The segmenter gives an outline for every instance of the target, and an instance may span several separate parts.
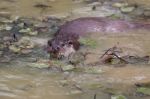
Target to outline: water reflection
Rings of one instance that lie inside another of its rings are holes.
[[[58,82],[61,78],[62,77],[58,74],[51,74],[45,71],[45,72],[33,69],[25,68],[20,68],[10,67],[6,68],[1,67],[0,70],[0,98],[3,99],[43,99],[41,98],[48,99],[59,99],[59,98],[63,99],[67,99],[68,97],[66,96],[68,92],[67,89],[63,88]]]

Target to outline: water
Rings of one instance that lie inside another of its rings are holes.
[[[50,0],[1,0],[1,4],[0,5],[1,5],[0,9],[3,11],[7,11],[15,15],[30,17],[36,17],[48,15],[56,13],[64,13],[69,12],[74,8],[76,8],[80,6],[80,4],[76,4],[71,0],[56,0],[53,2]],[[37,4],[44,4],[49,6],[51,7],[44,8],[46,9],[42,8],[39,8],[33,7]],[[15,1],[13,2],[8,2],[10,1]]]
[[[97,92],[97,99],[110,99],[110,94],[103,92],[103,89],[108,88],[114,88],[120,90],[120,92],[126,95],[130,99],[149,99],[149,97],[139,97],[134,95],[134,90],[135,92],[134,85],[136,83],[145,83],[150,82],[150,66],[141,64],[142,65],[128,65],[124,67],[115,67],[103,66],[99,67],[105,72],[101,74],[91,74],[75,72],[68,73],[54,72],[47,70],[26,67],[24,66],[15,66],[18,64],[10,64],[4,65],[0,64],[0,99],[58,99],[92,99]],[[0,7],[0,11],[5,11],[17,16],[33,17],[37,17],[57,13],[65,13],[69,12],[73,9],[79,7],[83,5],[83,3],[75,3],[71,0],[56,0],[54,3],[50,0],[1,0]],[[138,53],[139,56],[150,55],[150,48],[149,44],[150,40],[150,36],[149,31],[142,30],[140,31],[132,31],[132,33],[127,35],[120,36],[114,35],[97,35],[93,36],[99,41],[99,48],[92,51],[97,53],[102,54],[103,50],[107,49],[117,44],[122,47],[127,48],[127,46],[129,51],[134,55]],[[85,85],[99,83],[105,87],[101,89],[92,90]],[[150,5],[150,0],[127,0],[128,2],[135,3],[135,2],[141,4],[148,6]],[[38,3],[47,4],[52,6],[45,9],[39,8],[35,8],[34,5]],[[67,79],[69,83],[65,83]],[[97,57],[94,54],[93,57]]]
[[[34,69],[25,68],[21,67],[22,68],[10,67],[9,66],[4,68],[2,66],[0,69],[0,98],[3,99],[21,99],[19,98],[26,99],[39,99],[44,98],[42,99],[47,99],[51,98],[52,99],[56,98],[69,99],[67,96],[68,91],[67,90],[67,89],[60,86],[58,82],[62,79],[61,75],[56,73],[54,73],[52,74],[46,71],[42,71]]]

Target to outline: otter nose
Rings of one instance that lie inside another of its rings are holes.
[[[52,48],[56,51],[59,51],[60,49],[60,47],[59,46],[55,46]]]

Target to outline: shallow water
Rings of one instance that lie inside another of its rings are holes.
[[[30,17],[37,17],[42,16],[59,13],[59,14],[62,13],[62,14],[66,13],[70,12],[69,13],[75,8],[81,7],[81,6],[85,4],[81,2],[82,3],[76,3],[72,1],[74,0],[1,0],[0,7],[0,13],[1,11],[4,12],[9,12],[14,15]],[[129,3],[133,4],[135,3],[144,5],[145,7],[148,6],[149,8],[150,4],[150,0],[125,0]],[[37,7],[33,7],[37,4],[44,4],[50,6],[50,7],[43,8]]]
[[[0,98],[3,99],[21,99],[19,98],[26,99],[40,99],[42,98],[47,99],[51,98],[50,99],[60,98],[65,99],[69,99],[69,97],[67,97],[68,92],[69,93],[68,89],[64,88],[59,85],[59,80],[63,79],[62,78],[60,74],[54,73],[52,74],[47,71],[42,71],[34,69],[21,67],[22,68],[9,67],[10,66],[2,68],[1,66],[0,71]]]
[[[42,99],[40,98],[47,99],[60,99],[58,98],[67,99],[92,99],[97,92],[97,99],[110,99],[110,94],[103,92],[103,88],[99,88],[92,90],[86,85],[92,84],[99,83],[106,88],[113,88],[119,90],[119,92],[124,94],[130,99],[149,99],[150,97],[140,97],[134,95],[135,88],[134,83],[145,83],[150,82],[150,65],[143,65],[145,64],[137,65],[128,65],[124,67],[106,66],[102,66],[98,67],[105,73],[99,74],[93,74],[74,72],[69,72],[64,73],[60,72],[54,72],[44,69],[40,70],[40,69],[26,67],[26,66],[19,66],[17,62],[16,64],[9,64],[5,65],[0,64],[0,99]],[[70,0],[57,0],[53,2],[50,0],[1,0],[0,7],[0,11],[6,11],[10,12],[14,15],[24,16],[31,17],[43,16],[55,13],[65,13],[72,10],[74,8],[79,7],[83,5],[82,3],[74,3]],[[139,55],[140,56],[150,55],[150,48],[149,44],[150,40],[150,36],[149,31],[141,30],[139,31],[133,31],[128,33],[128,35],[101,35],[97,34],[92,36],[98,41],[99,47],[96,49],[92,49],[91,51],[97,54],[88,59],[88,61],[95,60],[93,59],[100,56],[103,52],[105,50],[116,45],[122,47],[127,51],[130,50],[127,54]],[[149,6],[150,4],[150,0],[126,0],[131,3],[135,2]],[[38,2],[52,6],[45,9],[37,8],[33,7],[36,3],[40,3]],[[70,83],[66,85],[66,80]],[[19,64],[20,65],[24,64]]]
[[[71,1],[73,0],[51,0],[53,1],[49,0],[2,0],[0,6],[1,4],[0,10],[2,11],[6,11],[12,13],[14,15],[22,16],[31,17],[36,17],[48,15],[55,13],[64,13],[69,12],[74,8],[76,8],[80,6],[80,4],[76,4]],[[33,7],[37,4],[42,4],[47,5],[50,7],[43,8],[37,7]],[[11,1],[13,2],[10,2]]]
[[[99,69],[103,71],[101,74],[96,74],[80,72],[54,72],[50,71],[47,69],[39,69],[27,67],[26,68],[25,64],[21,66],[21,63],[13,64],[8,64],[0,67],[0,98],[7,99],[21,99],[19,98],[28,99],[40,99],[42,98],[47,99],[51,98],[74,99],[89,99],[93,98],[95,93],[97,94],[97,97],[104,99],[110,99],[110,94],[109,94],[103,90],[108,88],[118,90],[114,93],[121,93],[128,97],[130,99],[149,99],[149,97],[143,97],[135,96],[135,84],[138,83],[146,83],[150,82],[150,65],[139,64],[135,65],[128,65],[119,67],[107,65],[101,65],[100,64]],[[91,49],[91,53],[92,52],[98,53],[95,56],[95,53],[92,57],[98,58],[104,51],[104,50],[109,48],[117,44],[125,49],[131,54],[140,56],[149,55],[150,55],[150,48],[149,44],[150,38],[149,39],[150,34],[143,30],[136,34],[129,32],[132,34],[123,34],[119,35],[119,36],[115,34],[111,35],[102,35],[96,34],[96,38],[94,34],[93,36],[99,41],[99,46],[95,49]],[[91,89],[92,84],[99,84],[103,86],[103,87]],[[91,60],[90,58],[86,60]],[[133,32],[137,32],[139,31],[135,31]]]

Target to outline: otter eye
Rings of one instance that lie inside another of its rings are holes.
[[[56,50],[59,50],[61,48],[58,46],[57,45]]]
[[[68,44],[72,45],[74,43],[71,41],[69,41]]]

